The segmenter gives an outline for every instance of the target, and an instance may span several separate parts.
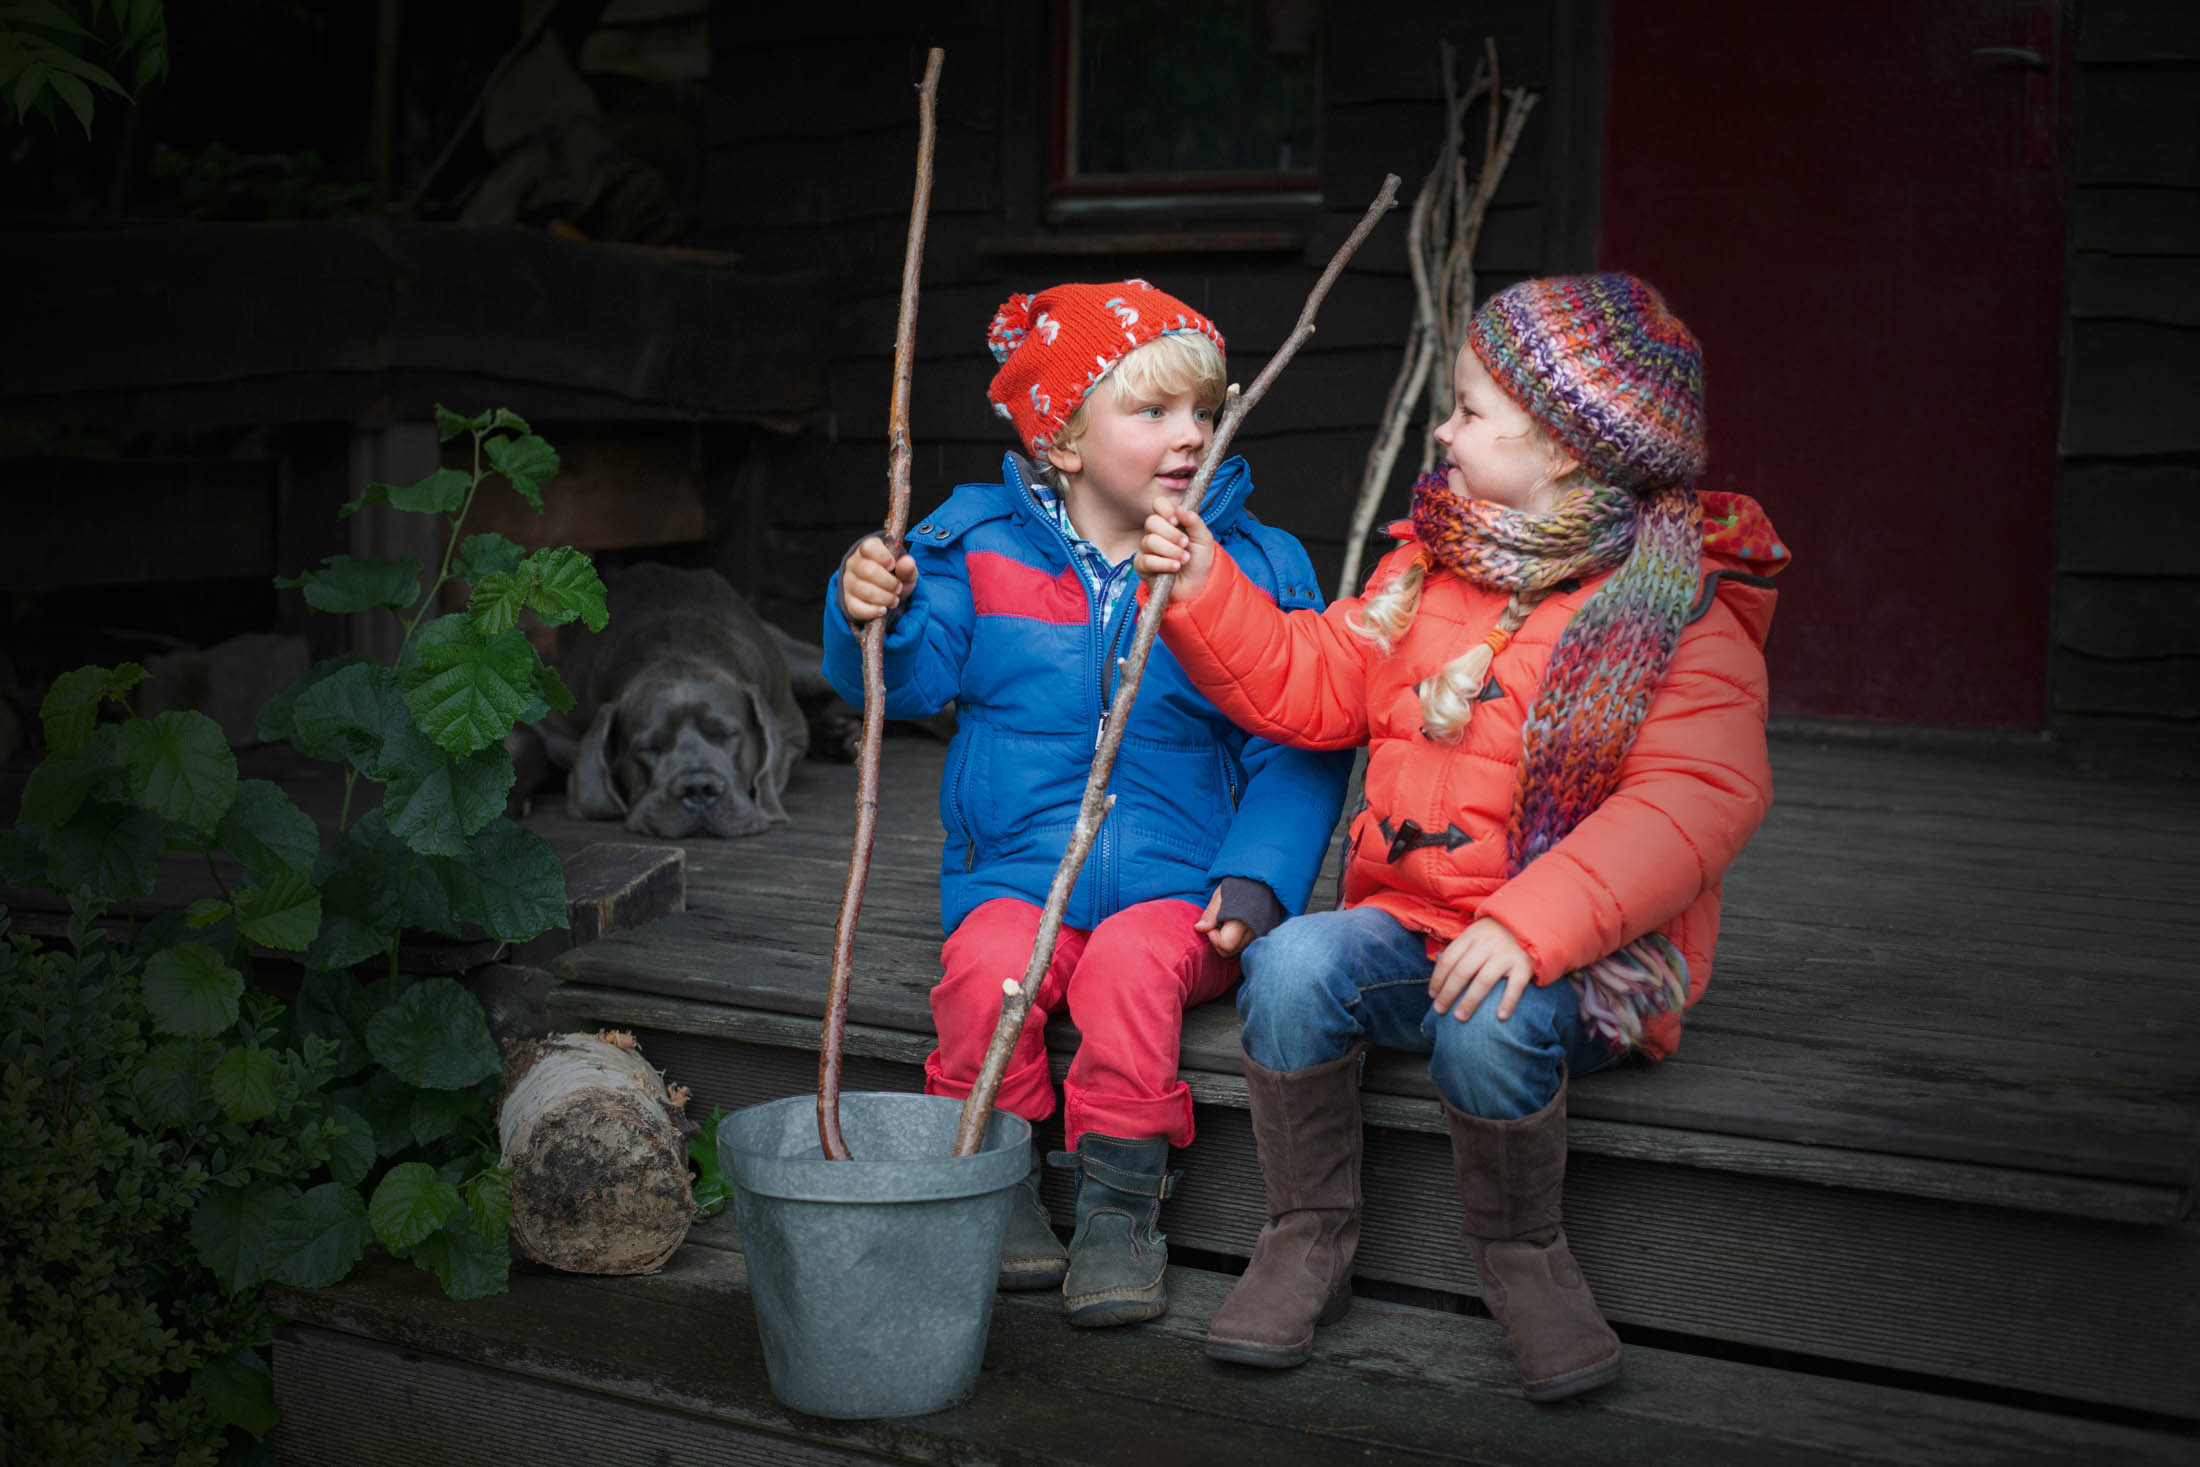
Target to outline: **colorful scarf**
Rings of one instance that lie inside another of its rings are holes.
[[[1415,483],[1411,514],[1413,528],[1428,561],[1483,587],[1510,592],[1542,592],[1566,580],[1618,568],[1570,620],[1557,643],[1526,721],[1508,832],[1508,874],[1516,874],[1556,845],[1611,794],[1628,751],[1668,665],[1698,590],[1703,514],[1696,492],[1685,484],[1664,485],[1640,496],[1598,481],[1584,486],[1547,514],[1532,514],[1452,493],[1438,472]],[[1583,1020],[1619,1048],[1639,1043],[1646,1016],[1683,1007],[1687,991],[1685,963],[1672,943],[1652,933],[1568,976],[1580,987]]]

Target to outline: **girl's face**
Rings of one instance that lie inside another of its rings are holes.
[[[1444,451],[1444,470],[1448,486],[1456,493],[1529,513],[1544,513],[1556,503],[1561,492],[1557,483],[1578,464],[1554,445],[1520,406],[1504,394],[1469,348],[1462,347],[1454,369],[1454,410],[1432,435]]]

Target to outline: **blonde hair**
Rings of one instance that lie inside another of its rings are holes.
[[[1514,592],[1489,635],[1416,686],[1427,737],[1440,742],[1456,741],[1464,732],[1495,657],[1523,625],[1548,590]],[[1359,607],[1345,616],[1347,627],[1389,655],[1407,630],[1418,608],[1430,563],[1418,555],[1397,575],[1369,591]],[[1586,478],[1579,466],[1560,472],[1562,449],[1537,424],[1529,430],[1550,455],[1550,469],[1529,489],[1530,498],[1550,487],[1564,491],[1578,487]]]
[[[1200,404],[1211,409],[1220,405],[1227,389],[1227,371],[1224,356],[1209,337],[1194,331],[1169,331],[1133,349],[1117,362],[1079,403],[1052,440],[1050,448],[1072,450],[1086,428],[1091,391],[1105,385],[1116,399],[1170,396],[1180,392],[1192,392]]]

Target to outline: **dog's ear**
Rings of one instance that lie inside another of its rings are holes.
[[[628,811],[628,804],[618,791],[610,769],[608,744],[614,729],[619,706],[614,700],[599,707],[576,749],[567,786],[567,813],[575,819],[607,819],[623,817]]]
[[[760,810],[773,822],[789,819],[780,797],[793,769],[807,750],[809,734],[807,721],[784,684],[774,688],[743,685],[757,727],[761,730],[764,750],[751,784],[751,795]]]

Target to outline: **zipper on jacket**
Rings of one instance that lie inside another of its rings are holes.
[[[962,796],[963,779],[970,759],[970,742],[965,742],[953,765],[949,782],[948,803],[965,842],[966,852],[963,868],[966,873],[974,870],[976,858],[976,846],[974,826],[965,813]]]

